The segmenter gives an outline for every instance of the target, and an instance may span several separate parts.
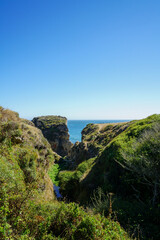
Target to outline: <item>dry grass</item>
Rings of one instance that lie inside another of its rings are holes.
[[[103,132],[107,126],[113,126],[111,127],[122,125],[127,124],[127,122],[121,122],[117,123],[104,123],[96,124],[94,125],[98,126],[98,128],[99,132]]]
[[[0,120],[4,122],[11,121],[18,121],[19,119],[19,114],[16,112],[12,111],[8,109],[4,109],[3,107],[0,107]]]

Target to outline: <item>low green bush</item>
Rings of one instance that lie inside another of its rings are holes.
[[[58,237],[58,236],[62,237],[67,240],[97,240],[122,239],[120,240],[126,239],[130,239],[126,233],[120,226],[118,222],[114,222],[109,219],[103,217],[99,215],[95,215],[91,212],[85,212],[81,206],[80,208],[77,204],[73,203],[68,204],[62,203],[55,213],[56,214],[51,217],[51,224],[49,228],[49,232],[54,234],[54,235]]]

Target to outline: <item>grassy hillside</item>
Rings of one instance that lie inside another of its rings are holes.
[[[71,162],[69,168],[75,170],[78,165],[82,162],[91,158],[97,157],[104,149],[107,145],[114,138],[126,129],[130,124],[130,122],[125,122],[123,123],[102,124],[88,124],[82,131],[82,142],[76,142],[69,153],[67,157]]]
[[[89,144],[93,143],[92,144],[104,147],[115,137],[125,130],[131,123],[132,122],[126,122],[122,123],[115,123],[97,124],[88,124],[82,131],[82,142]]]
[[[151,170],[151,163],[142,163],[142,160],[138,160],[138,153],[140,157],[144,153],[147,159],[152,159],[152,163],[154,164],[155,155],[154,157],[153,154],[159,154],[159,142],[158,138],[160,121],[160,115],[153,115],[143,120],[128,122],[130,123],[112,124],[107,124],[98,134],[98,126],[90,125],[83,130],[82,135],[87,128],[90,130],[91,128],[95,129],[92,132],[88,131],[90,136],[83,136],[83,141],[86,141],[93,145],[94,144],[101,145],[101,149],[93,161],[87,160],[88,168],[84,171],[85,177],[83,177],[83,181],[81,181],[81,176],[78,180],[82,185],[84,181],[84,186],[88,186],[90,182],[95,190],[99,185],[106,191],[119,192],[124,194],[128,194],[127,189],[127,182],[129,182],[129,179],[125,180],[127,174],[134,174],[134,177],[140,178],[141,177],[140,171],[138,174],[138,169],[144,168],[144,164],[146,164],[146,172],[148,167],[148,171]],[[142,140],[146,141],[144,135],[149,135],[150,142],[144,144],[147,144],[146,149]],[[66,175],[66,171],[64,172],[60,172],[60,179],[64,187],[65,181],[63,183],[63,174]],[[157,147],[157,152],[153,153],[152,150],[154,143]],[[86,163],[82,163],[73,171],[71,171],[70,176],[73,172],[77,172],[81,165]],[[155,164],[158,173],[159,171],[159,161],[157,160]],[[138,165],[139,163],[139,168],[136,169],[134,165]],[[136,158],[131,157],[134,153]],[[88,188],[86,193],[91,192]],[[139,142],[139,147],[135,148]],[[152,171],[153,171],[154,166],[153,164]],[[148,176],[148,182],[149,178],[152,176]],[[96,135],[94,136],[95,131],[96,131]],[[156,183],[159,185],[159,182]]]
[[[153,115],[143,120],[135,121],[131,122],[129,127],[110,142],[105,149],[98,159],[96,159],[97,162],[93,169],[91,174],[87,176],[86,181],[90,181],[95,182],[93,179],[97,176],[100,175],[96,182],[97,186],[101,186],[106,191],[110,191],[115,192],[121,194],[128,195],[130,191],[131,184],[136,184],[136,189],[140,191],[141,196],[138,197],[146,198],[146,196],[142,190],[143,186],[142,186],[141,182],[147,181],[151,183],[151,185],[154,184],[151,174],[155,175],[154,169],[156,169],[158,175],[160,173],[159,168],[160,164],[159,155],[160,144],[158,134],[159,136],[160,115]],[[154,153],[153,144],[157,147]],[[147,175],[147,171],[151,173]],[[150,137],[147,139],[147,135]],[[147,190],[147,191],[149,195],[148,188]],[[156,183],[159,185],[159,182]]]
[[[50,163],[53,163],[55,154],[51,149],[50,145],[47,141],[43,136],[40,130],[36,129],[33,124],[29,121],[25,120],[19,118],[18,114],[12,111],[0,108],[0,143],[1,177],[1,182],[8,183],[8,177],[10,181],[14,185],[19,184],[25,187],[28,184],[36,183],[40,192],[41,189],[42,191],[46,190],[46,182],[50,181],[47,174],[48,168]],[[45,197],[53,198],[53,190],[49,195],[45,193]],[[11,189],[14,191],[13,185]]]
[[[121,224],[126,225],[128,220],[137,225],[141,224],[146,236],[152,237],[152,233],[149,229],[153,228],[154,236],[156,240],[160,237],[158,227],[160,216],[160,211],[159,207],[160,199],[160,115],[153,115],[145,119],[119,124],[108,124],[100,129],[98,125],[88,125],[83,131],[83,141],[100,146],[100,150],[95,158],[86,160],[78,165],[74,171],[61,171],[59,174],[60,185],[67,197],[79,201],[83,204],[87,204],[90,199],[98,188],[105,194],[107,202],[107,193],[113,193],[115,200],[113,206],[120,220],[122,220]],[[102,209],[108,214],[108,205]],[[133,214],[136,212],[140,216],[139,218]],[[128,218],[126,218],[126,212],[128,212]],[[147,212],[150,217],[145,216]]]

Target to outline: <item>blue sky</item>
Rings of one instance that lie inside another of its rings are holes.
[[[52,114],[65,116],[69,119],[136,119],[146,117],[154,113],[160,113],[160,0],[60,0],[0,0],[0,84],[1,88],[0,99],[0,105],[18,112],[22,117],[31,119],[35,116]]]

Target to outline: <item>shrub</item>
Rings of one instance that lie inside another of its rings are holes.
[[[51,224],[49,230],[49,232],[54,234],[56,236],[64,237],[64,239],[68,240],[72,239],[73,240],[92,240],[121,239],[121,240],[125,239],[129,239],[129,238],[126,233],[122,230],[117,222],[114,222],[99,215],[94,215],[90,212],[85,212],[81,206],[80,208],[77,204],[73,203],[68,204],[62,203],[60,207],[57,210],[55,214],[51,218]]]

